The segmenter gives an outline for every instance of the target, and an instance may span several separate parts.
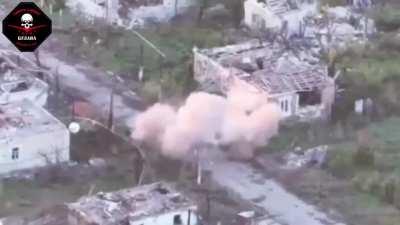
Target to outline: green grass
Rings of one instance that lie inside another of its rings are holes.
[[[136,36],[133,32],[120,29],[107,30],[107,28],[96,30],[89,26],[85,28],[78,34],[70,34],[58,33],[57,37],[69,46],[72,52],[69,56],[74,58],[81,57],[98,66],[104,70],[110,70],[128,79],[135,78],[143,60],[145,83],[152,82],[147,87],[159,85],[160,75],[163,77],[163,96],[166,97],[175,95],[180,96],[195,88],[191,74],[192,54],[193,47],[206,48],[217,46],[222,44],[223,37],[221,29],[200,27],[192,24],[177,25],[161,25],[155,29],[154,27],[140,30],[138,32],[148,39],[166,55],[166,58],[161,60],[160,55]],[[84,44],[82,40],[84,37],[90,44]],[[99,39],[103,42],[99,44],[93,44]],[[143,58],[141,58],[141,47],[143,44]],[[148,99],[154,99],[154,94]]]
[[[62,204],[66,202],[72,202],[81,196],[87,195],[93,184],[94,186],[94,193],[102,191],[107,192],[131,187],[135,185],[129,174],[112,174],[112,173],[88,179],[84,184],[75,181],[64,184],[49,184],[44,186],[37,181],[3,181],[2,190],[0,193],[0,217],[14,215],[21,215],[27,213],[34,213],[38,212],[42,209],[53,205]]]
[[[385,120],[383,122],[371,124],[368,128],[370,131],[374,138],[376,138],[379,143],[380,144],[382,149],[387,151],[390,153],[394,152],[399,154],[400,156],[400,118],[393,117]]]
[[[391,4],[391,5],[376,9],[372,14],[374,19],[376,23],[377,28],[382,31],[394,31],[399,29],[400,27],[400,13],[399,9],[400,9],[399,5]]]

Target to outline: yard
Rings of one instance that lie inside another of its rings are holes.
[[[263,154],[258,156],[271,160],[278,161],[278,164],[270,163],[266,170],[287,188],[309,202],[318,206],[333,214],[342,216],[349,224],[378,225],[397,225],[400,220],[400,135],[400,117],[392,117],[377,121],[371,121],[365,126],[353,125],[355,117],[342,125],[316,124],[302,124],[289,128],[281,129],[280,134],[271,141],[267,151],[263,150]],[[320,169],[311,167],[293,171],[282,171],[275,168],[281,161],[284,154],[292,150],[298,145],[305,149],[316,146],[321,144],[329,144],[329,150],[326,164]],[[337,212],[330,212],[332,208]]]

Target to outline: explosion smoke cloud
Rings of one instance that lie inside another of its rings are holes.
[[[194,146],[204,143],[218,145],[230,146],[233,152],[239,153],[242,156],[251,157],[255,148],[266,145],[269,139],[277,133],[280,116],[280,111],[276,104],[268,102],[268,96],[257,92],[252,92],[239,85],[234,85],[229,91],[226,98],[218,95],[201,92],[192,93],[181,107],[175,109],[171,106],[164,104],[157,103],[141,114],[136,118],[134,126],[133,138],[150,144],[156,144],[164,155],[174,158],[183,158],[192,152]]]

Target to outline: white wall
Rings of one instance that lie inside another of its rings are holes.
[[[65,127],[64,129],[59,129],[53,132],[47,133],[40,133],[36,134],[33,132],[31,136],[13,136],[7,141],[1,140],[0,147],[0,174],[2,174],[18,170],[36,167],[46,166],[47,164],[43,156],[40,155],[41,153],[49,156],[53,162],[57,162],[57,158],[62,162],[68,161],[70,156],[69,151],[70,140],[68,131]],[[19,158],[12,160],[12,148],[19,148]]]
[[[294,115],[297,107],[297,100],[296,95],[290,94],[286,94],[288,95],[282,95],[276,98],[281,112],[282,117],[285,118],[289,117]]]
[[[263,3],[258,3],[257,0],[246,0],[244,4],[245,11],[245,15],[244,20],[245,24],[254,30],[264,29],[281,29],[284,21],[286,21],[288,26],[288,35],[290,36],[299,33],[299,25],[307,15],[314,15],[318,12],[317,1],[312,1],[309,3],[302,3],[302,1],[299,1],[299,9],[293,9],[279,16],[275,14]],[[258,27],[252,16],[256,15],[261,18],[265,21],[265,27]]]
[[[33,82],[34,82],[29,88],[29,89],[17,92],[13,92],[11,93],[5,90],[0,94],[0,104],[5,104],[11,102],[16,102],[21,101],[25,99],[27,99],[34,103],[34,104],[42,107],[47,103],[48,93],[48,85],[43,81],[36,78],[35,78]],[[4,84],[2,86],[11,85],[11,83],[7,84],[8,83]]]
[[[157,216],[152,216],[139,221],[132,221],[131,220],[130,225],[173,225],[175,215],[180,215],[183,225],[197,225],[198,221],[197,220],[196,212],[191,211],[191,217],[190,224],[187,224],[188,217],[189,213],[188,210],[182,210],[180,211],[171,212]]]
[[[246,0],[244,4],[244,8],[245,12],[244,19],[245,24],[251,28],[256,29],[260,29],[260,27],[257,27],[253,20],[253,16],[256,15],[261,18],[265,21],[265,28],[278,28],[280,27],[282,22],[280,18],[272,13],[265,5],[257,2],[257,0]]]
[[[159,21],[161,21],[168,20],[175,16],[175,2],[176,0],[163,0],[163,4],[151,6],[143,6],[130,11],[129,18],[132,20],[140,20],[153,19]],[[192,5],[197,1],[195,0],[177,0],[177,10],[176,12],[177,14],[181,13],[188,7]]]

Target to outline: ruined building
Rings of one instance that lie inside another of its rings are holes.
[[[99,19],[106,19],[107,23],[112,23],[127,28],[142,26],[149,22],[164,22],[179,14],[184,12],[197,1],[195,0],[67,0],[67,6],[75,12],[85,16],[88,20]]]
[[[257,39],[244,43],[202,50],[194,49],[194,75],[196,80],[200,83],[204,90],[226,94],[232,85],[239,83],[247,87],[249,91],[256,92],[264,92],[269,96],[270,100],[280,105],[282,118],[296,118],[307,121],[311,119],[322,118],[327,118],[330,114],[335,92],[335,84],[334,79],[328,76],[326,66],[320,63],[318,59],[311,56],[303,52],[294,53],[283,48],[280,44],[266,42],[260,43]]]
[[[69,136],[69,132],[65,125],[46,111],[46,110],[26,99],[25,100],[0,105],[0,144],[1,148],[0,155],[0,174],[5,174],[14,171],[39,167],[48,166],[49,164],[69,161]]]
[[[192,201],[174,188],[173,184],[160,182],[133,188],[110,193],[99,193],[93,196],[83,197],[76,202],[67,205],[69,213],[68,220],[71,225],[164,225],[198,225],[196,210],[197,212],[197,207]]]
[[[249,27],[255,30],[273,29],[277,30],[281,29],[284,25],[291,29],[298,29],[299,24],[307,15],[314,14],[317,10],[316,0],[246,0],[244,3],[245,16],[244,17],[244,23]]]
[[[16,70],[12,67],[2,58],[0,58],[0,104],[3,104],[11,102],[20,101],[24,99],[27,99],[31,101],[40,106],[44,106],[46,104],[48,95],[48,84],[41,80],[37,78],[32,74],[23,73]]]

